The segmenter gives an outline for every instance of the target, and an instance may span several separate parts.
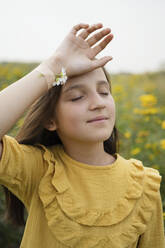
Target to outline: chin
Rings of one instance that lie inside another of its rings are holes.
[[[100,135],[96,135],[93,137],[89,136],[91,137],[87,136],[89,137],[83,137],[87,139],[84,140],[87,142],[103,142],[107,140],[107,138],[108,140],[111,134],[107,133],[109,134],[102,135],[104,134]]]

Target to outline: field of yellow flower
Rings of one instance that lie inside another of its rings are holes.
[[[159,71],[159,72],[139,74],[123,74],[111,75],[110,77],[112,85],[112,94],[114,97],[116,104],[116,125],[120,134],[120,153],[127,158],[135,158],[141,160],[145,166],[151,167],[159,170],[162,177],[161,188],[160,187],[164,211],[165,212],[165,137],[165,71]],[[164,218],[165,220],[165,213]]]
[[[110,75],[111,85],[112,83],[112,94],[115,100],[116,106],[116,125],[119,131],[120,145],[119,153],[126,158],[135,158],[141,160],[145,166],[148,166],[159,170],[162,177],[161,190],[164,212],[165,212],[165,138],[165,71],[159,71],[159,72],[136,74],[114,74]],[[0,63],[0,90],[1,90],[25,75],[38,65],[34,64]],[[16,124],[9,133],[14,136],[22,123],[24,117],[22,117]]]

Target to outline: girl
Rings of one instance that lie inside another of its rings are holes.
[[[90,26],[82,23],[74,26],[53,55],[24,77],[0,92],[0,133],[1,143],[0,182],[4,187],[8,203],[8,216],[18,224],[23,224],[23,205],[27,209],[28,215],[21,245],[22,248],[62,248],[66,247],[77,248],[133,248],[137,247],[144,248],[163,248],[165,245],[160,188],[161,177],[158,170],[143,166],[142,162],[133,158],[126,159],[118,154],[118,134],[115,125],[115,105],[111,92],[111,86],[104,65],[113,58],[109,56],[99,59],[95,58],[106,46],[112,40],[113,36],[110,29],[104,29],[89,38],[89,34],[103,27],[101,23]],[[32,105],[16,138],[5,135],[30,105]],[[101,38],[105,38],[98,45],[94,46]],[[80,29],[81,33],[77,34]]]

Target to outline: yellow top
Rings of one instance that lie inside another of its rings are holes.
[[[6,135],[3,138],[3,152],[0,164],[0,184],[4,185],[20,199],[24,204],[28,212],[28,216],[23,237],[20,248],[63,248],[67,247],[74,248],[136,248],[139,243],[138,248],[164,248],[165,244],[163,220],[163,214],[160,191],[161,176],[157,170],[149,167],[144,167],[141,161],[132,158],[128,160],[116,153],[116,159],[114,163],[102,166],[85,164],[74,160],[66,154],[61,145],[46,147],[37,143],[35,146],[19,144],[13,137]]]

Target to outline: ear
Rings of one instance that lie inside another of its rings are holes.
[[[54,131],[58,128],[57,127],[55,120],[50,120],[43,126],[46,126],[44,127],[50,131]]]

